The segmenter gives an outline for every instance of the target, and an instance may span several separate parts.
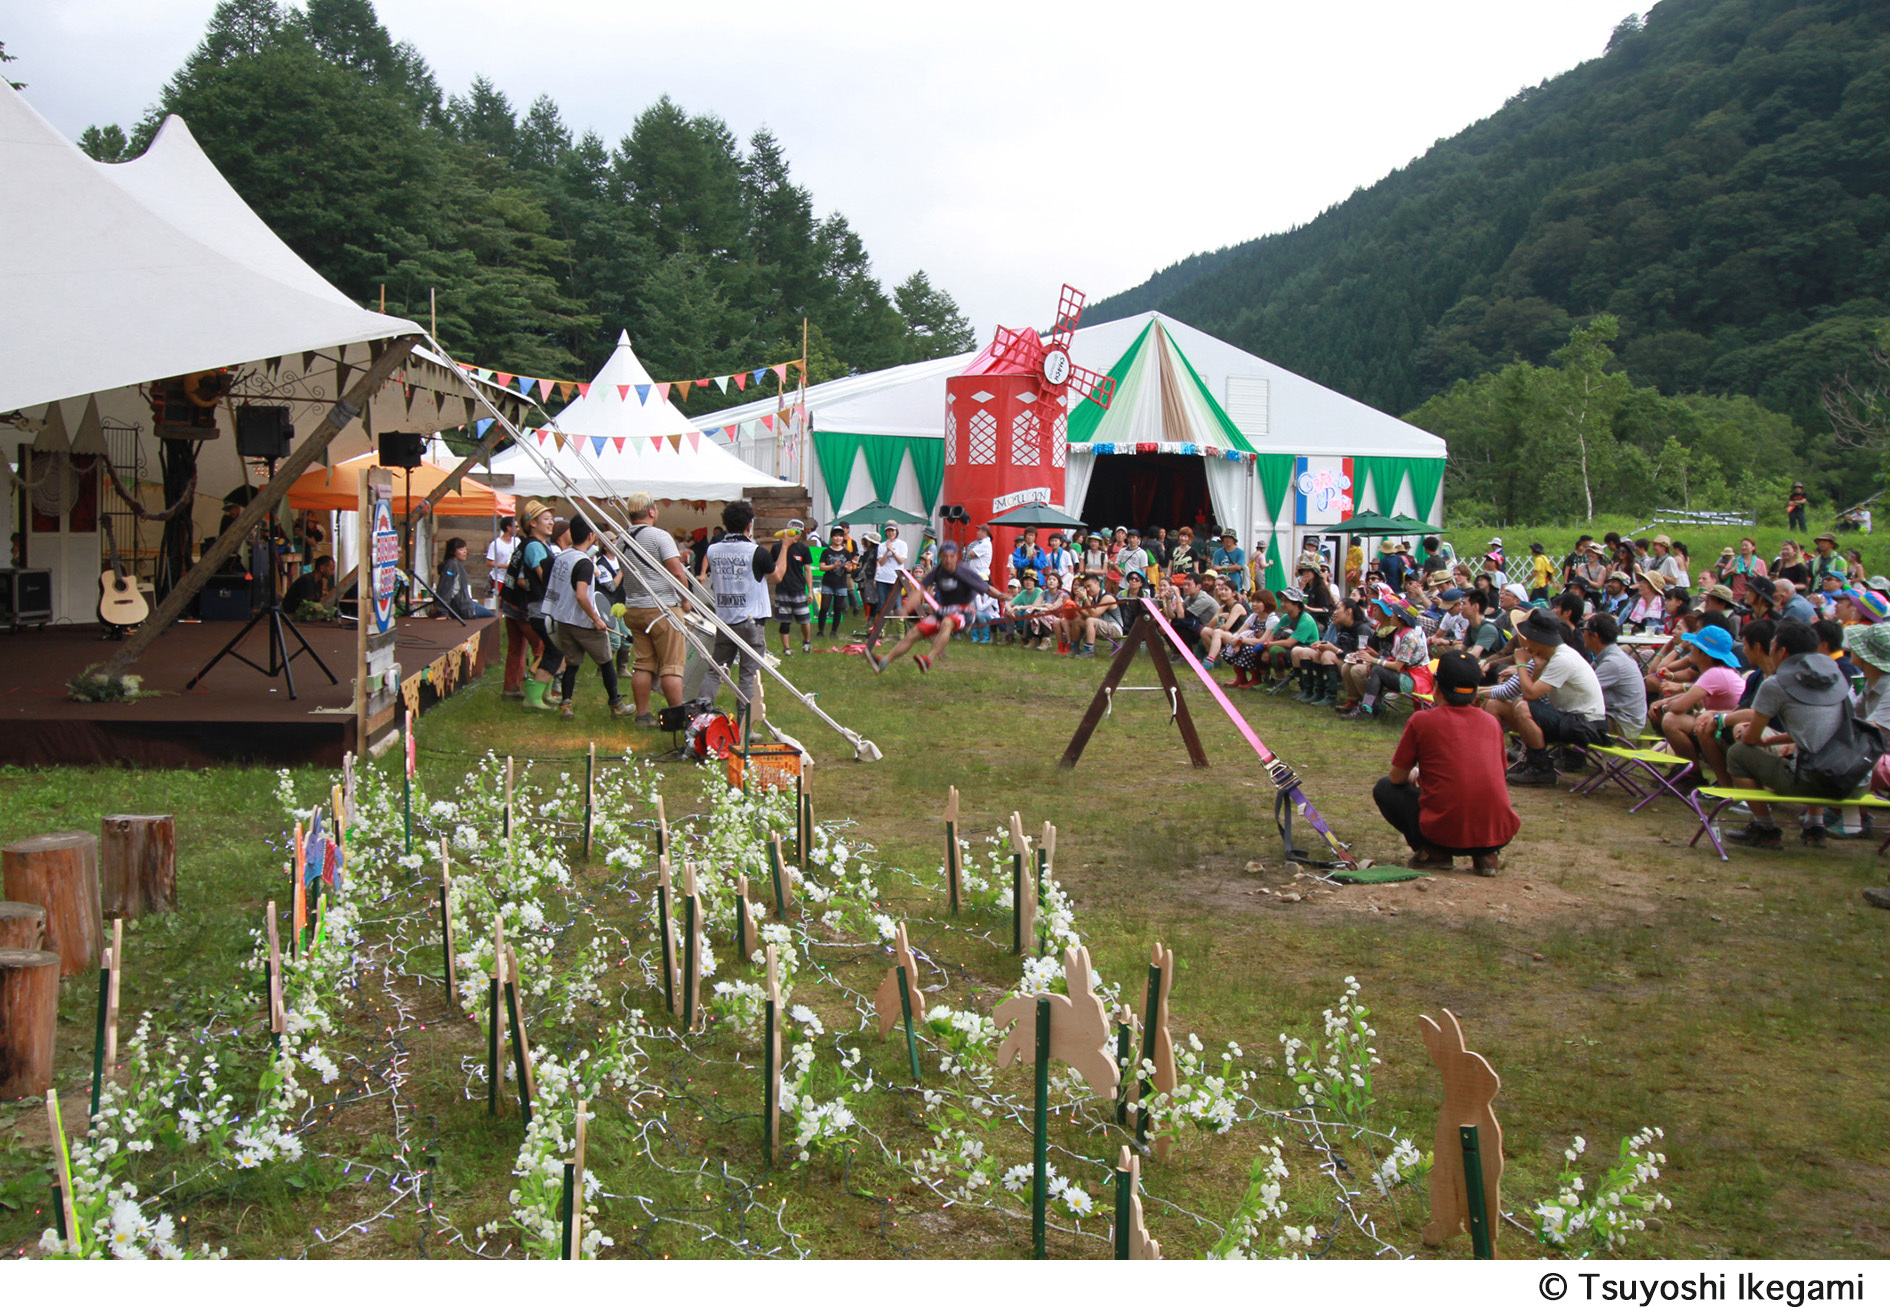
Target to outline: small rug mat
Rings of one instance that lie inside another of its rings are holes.
[[[1370,868],[1356,869],[1338,869],[1328,873],[1333,880],[1349,884],[1384,884],[1426,878],[1427,872],[1397,866],[1375,866]]]

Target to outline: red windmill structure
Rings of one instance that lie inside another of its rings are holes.
[[[1073,363],[1068,350],[1086,301],[1083,293],[1065,284],[1047,340],[1034,329],[997,328],[992,343],[960,374],[948,379],[942,502],[963,508],[972,523],[985,523],[997,514],[1028,503],[1063,504],[1069,406],[1086,399],[1107,408],[1114,395],[1115,380]],[[992,581],[1002,586],[1018,530],[999,527],[995,533]]]

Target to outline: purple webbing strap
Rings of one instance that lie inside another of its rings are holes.
[[[1172,646],[1182,657],[1264,763],[1276,786],[1283,790],[1294,811],[1308,822],[1327,844],[1336,859],[1348,866],[1354,865],[1354,861],[1301,790],[1296,777],[1264,744],[1226,696],[1222,688],[1198,661],[1187,644],[1175,632],[1155,602],[1143,597],[1141,602]]]

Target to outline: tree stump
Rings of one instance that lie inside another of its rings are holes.
[[[44,950],[0,949],[0,1102],[42,1096],[52,1087],[60,966],[59,954]]]
[[[43,946],[46,911],[41,905],[29,903],[0,902],[0,949],[40,950]]]
[[[108,815],[103,818],[99,853],[102,914],[105,918],[137,919],[149,913],[171,913],[176,907],[175,827],[173,816]]]
[[[6,899],[40,905],[46,909],[44,947],[59,954],[62,976],[98,969],[101,954],[102,932],[98,870],[98,837],[85,832],[67,831],[31,837],[0,847],[0,878]]]

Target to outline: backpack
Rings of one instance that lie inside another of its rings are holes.
[[[1846,711],[1830,738],[1815,750],[1798,750],[1794,771],[1795,783],[1804,796],[1836,799],[1848,798],[1865,783],[1878,759],[1886,754],[1886,742],[1882,730],[1873,723],[1858,719]]]
[[[501,599],[521,611],[526,610],[529,604],[540,602],[543,598],[547,578],[542,578],[533,570],[528,570],[524,564],[528,541],[521,541],[508,562]]]

